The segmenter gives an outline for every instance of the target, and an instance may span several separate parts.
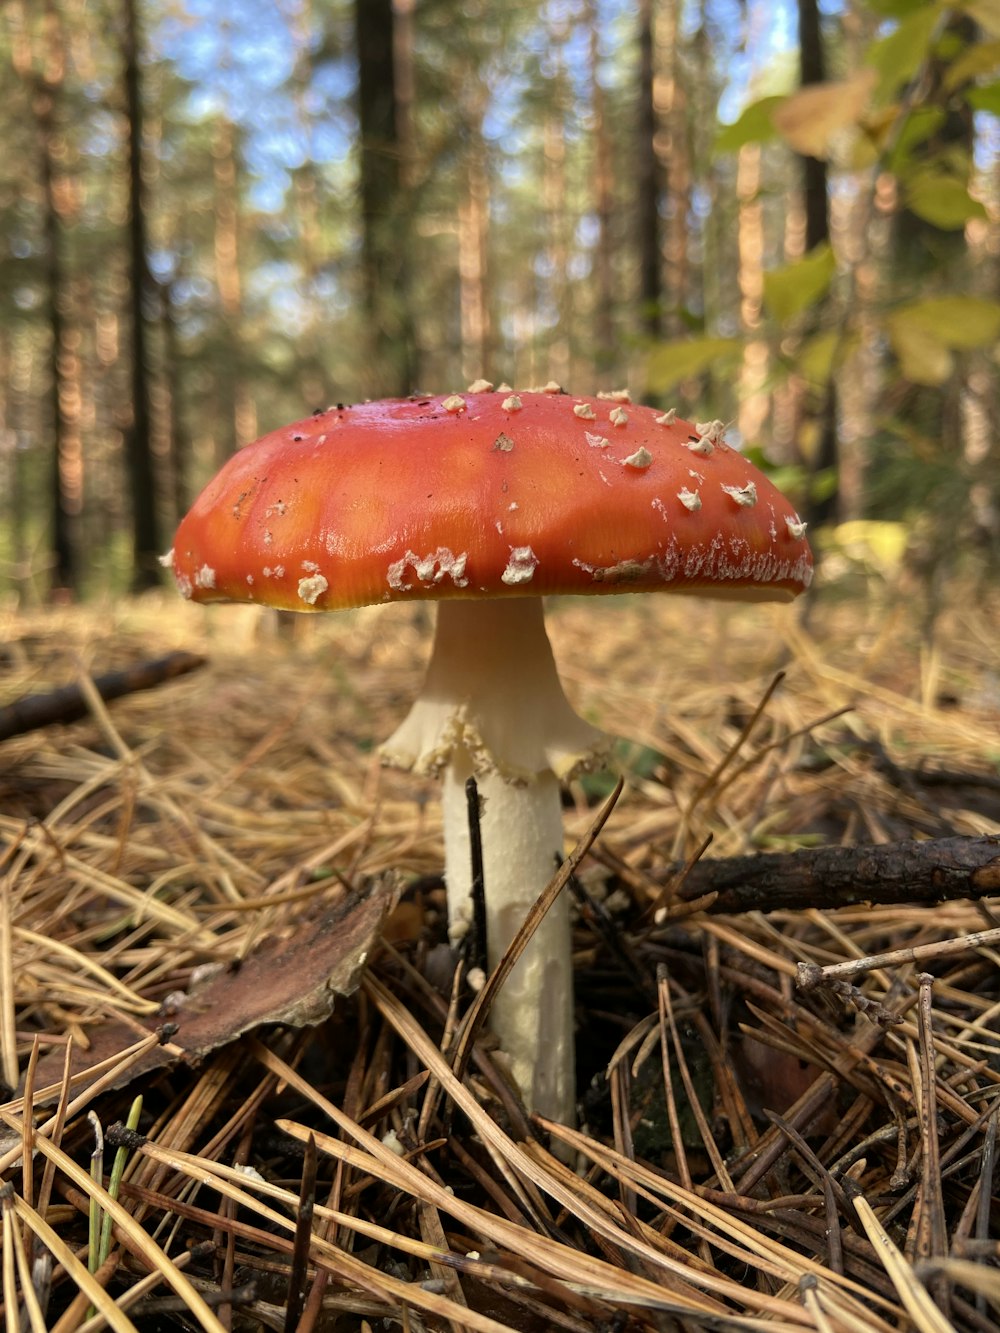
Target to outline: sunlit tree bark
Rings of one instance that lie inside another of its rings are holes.
[[[470,381],[482,377],[491,378],[491,337],[487,263],[489,220],[489,183],[486,160],[487,149],[482,132],[482,104],[470,109],[470,142],[465,155],[465,166],[462,197],[459,203],[458,220],[461,349],[463,376]]]
[[[761,151],[759,143],[743,145],[739,153],[736,185],[738,204],[737,238],[739,262],[740,320],[745,339],[741,372],[738,412],[739,429],[745,439],[752,441],[758,439],[770,408],[766,386],[769,357],[767,340],[761,335],[764,267],[764,212],[761,197]]]
[[[615,312],[613,237],[614,194],[613,149],[608,121],[607,97],[601,81],[600,64],[602,37],[599,6],[594,0],[588,0],[585,11],[589,34],[588,45],[593,153],[592,186],[592,206],[597,222],[597,234],[594,250],[594,362],[599,379],[617,369],[618,359],[614,323]]]
[[[243,280],[241,266],[241,213],[239,155],[236,128],[227,115],[216,118],[212,147],[214,194],[214,219],[213,242],[215,277],[221,311],[225,353],[218,375],[220,406],[225,413],[223,429],[216,441],[217,462],[221,464],[231,453],[254,438],[258,432],[255,405],[243,368]]]

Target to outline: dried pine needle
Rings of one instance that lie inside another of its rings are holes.
[[[372,749],[406,710],[427,644],[418,616],[403,606],[312,620],[293,646],[263,631],[267,621],[239,607],[202,613],[153,598],[95,616],[80,608],[2,620],[0,637],[18,646],[0,680],[4,697],[114,667],[148,650],[200,649],[210,660],[202,674],[107,706],[89,690],[90,720],[8,740],[0,789],[0,1072],[12,1086],[31,1060],[24,1098],[12,1092],[0,1114],[0,1170],[8,1173],[2,1261],[33,1333],[61,1318],[124,1328],[163,1281],[203,1328],[235,1297],[215,1280],[215,1241],[230,1278],[239,1265],[288,1281],[302,1170],[295,1144],[315,1136],[321,1161],[305,1266],[304,1319],[343,1312],[494,1330],[525,1322],[580,1330],[622,1313],[630,1333],[650,1333],[665,1313],[705,1326],[831,1331],[966,1328],[964,1300],[997,1300],[986,1250],[996,1139],[997,904],[867,905],[726,917],[709,915],[713,896],[653,919],[677,868],[711,837],[711,857],[818,843],[1000,834],[993,643],[985,615],[953,609],[931,656],[901,609],[888,636],[877,606],[830,603],[813,639],[785,609],[698,607],[703,633],[691,634],[692,607],[656,598],[570,599],[550,619],[555,652],[577,707],[622,737],[626,789],[579,875],[624,945],[617,953],[581,922],[576,934],[586,1125],[535,1127],[576,1154],[580,1175],[530,1139],[487,1033],[470,1033],[466,1077],[455,1077],[453,1045],[467,1001],[452,963],[441,964],[440,832],[434,783],[379,770]],[[412,885],[359,994],[310,1033],[261,1032],[163,1080],[136,1073],[159,1039],[140,1030],[197,1003],[199,978],[291,936],[303,915],[386,873]],[[105,1191],[83,1168],[92,1146],[82,1115],[124,1119],[142,1091],[144,1142]],[[610,784],[573,783],[566,846],[585,834]],[[131,1022],[136,1038],[83,1073],[87,1046],[112,1018]],[[94,1257],[116,1300],[79,1264],[88,1198],[104,1211]],[[31,1302],[26,1261],[37,1237],[64,1280]],[[283,1326],[273,1287],[242,1307],[240,1318]],[[848,981],[848,991],[798,990],[802,967]],[[657,999],[621,967],[621,956],[670,988]],[[910,1263],[904,1246],[921,1219],[924,1238]],[[99,1263],[120,1236],[128,1261]],[[917,965],[935,972],[921,1006]],[[869,1020],[882,1009],[901,1020],[887,1031]],[[74,1075],[57,1076],[68,1034]]]

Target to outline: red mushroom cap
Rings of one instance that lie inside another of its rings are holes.
[[[789,600],[809,586],[813,561],[799,517],[772,483],[741,454],[721,441],[722,424],[694,425],[616,396],[609,400],[543,392],[471,392],[337,407],[269,434],[235,454],[202,493],[178,529],[170,561],[181,593],[199,601],[236,600],[298,610],[337,609],[376,602],[425,598],[670,590],[752,600]]]

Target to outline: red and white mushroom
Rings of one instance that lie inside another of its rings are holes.
[[[540,391],[515,392],[478,385],[466,393],[336,407],[268,435],[231,457],[179,526],[169,562],[182,595],[198,601],[245,601],[304,612],[431,598],[440,602],[432,654],[424,686],[409,714],[382,748],[386,761],[420,772],[442,774],[447,888],[452,939],[464,933],[470,918],[470,854],[464,783],[475,774],[481,792],[489,964],[493,967],[548,879],[563,845],[559,784],[577,772],[603,764],[608,739],[576,715],[563,694],[543,622],[542,596],[558,593],[672,592],[751,600],[789,600],[809,586],[813,563],[801,520],[769,479],[722,440],[722,422],[692,423],[629,402],[626,395],[590,398]],[[557,901],[496,1000],[491,1021],[527,1103],[534,1110],[569,1122],[574,1106],[572,984],[568,906]]]

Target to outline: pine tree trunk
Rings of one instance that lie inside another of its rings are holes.
[[[802,158],[806,253],[830,239],[827,169],[825,161],[806,156]],[[837,475],[839,464],[837,384],[832,376],[827,380],[821,401],[816,405],[817,431],[817,446],[811,463],[813,477],[823,474]],[[803,87],[823,81],[825,77],[825,57],[818,0],[798,0],[800,67],[800,82]],[[839,484],[835,482],[818,490],[812,487],[806,508],[809,522],[815,524],[834,521],[839,511]]]
[[[253,439],[257,433],[256,411],[243,371],[242,330],[243,308],[243,285],[240,261],[240,186],[236,130],[231,120],[223,114],[215,122],[213,140],[214,229],[213,237],[215,276],[221,309],[225,355],[218,379],[220,404],[225,410],[225,426],[217,440],[217,462],[219,466],[236,450]]]
[[[126,465],[132,510],[133,552],[132,591],[140,591],[159,584],[158,556],[162,552],[152,445],[151,385],[145,304],[150,294],[145,217],[145,194],[142,171],[143,133],[141,55],[138,0],[123,0],[124,36],[123,46],[125,99],[128,128],[129,255],[130,279],[132,378],[132,423],[126,434]]]
[[[469,126],[469,146],[466,154],[464,196],[460,202],[458,216],[461,348],[463,377],[470,381],[490,377],[490,327],[487,291],[487,243],[489,216],[489,186],[486,165],[486,146],[483,139],[481,110],[478,109]]]
[[[546,224],[545,251],[547,273],[541,279],[542,291],[548,289],[547,302],[555,314],[554,325],[544,333],[544,345],[539,352],[539,363],[545,366],[544,378],[566,387],[572,380],[572,348],[570,335],[574,325],[569,265],[572,223],[569,211],[567,145],[566,137],[567,109],[571,96],[566,69],[567,45],[573,21],[570,12],[553,9],[547,14],[546,25],[551,69],[542,126],[543,165],[542,180],[542,206]],[[535,302],[532,309],[538,311],[541,303]]]
[[[636,204],[638,235],[640,279],[639,293],[641,326],[644,333],[655,339],[662,331],[663,302],[660,211],[662,186],[662,172],[656,150],[657,119],[654,98],[654,57],[653,0],[639,0],[638,13],[639,75],[637,130],[637,195]]]
[[[586,19],[589,30],[589,67],[593,147],[592,204],[598,227],[594,256],[594,351],[595,369],[599,381],[616,369],[619,360],[614,334],[614,300],[613,226],[614,200],[613,152],[607,113],[607,99],[600,78],[601,29],[599,8],[595,0],[587,0]]]
[[[371,366],[367,388],[374,396],[407,394],[413,388],[414,340],[407,288],[411,246],[408,231],[408,211],[402,204],[400,185],[400,149],[397,121],[393,0],[355,0],[355,33],[358,68],[358,106],[360,137],[360,193],[362,240],[363,292]]]
[[[962,481],[964,432],[962,404],[967,395],[967,366],[957,361],[947,382],[931,386],[906,382],[896,395],[895,414],[936,464],[946,460],[957,487],[939,486],[924,503],[907,552],[907,565],[920,581],[924,602],[923,630],[928,641],[942,607],[948,577],[953,571],[957,548],[955,533],[976,527],[969,486]],[[964,230],[941,229],[904,206],[899,208],[893,220],[891,252],[893,275],[898,290],[928,292],[941,281],[941,274],[955,273],[968,248]],[[930,161],[946,153],[970,170],[974,159],[973,113],[961,97],[951,97],[945,118],[932,135],[911,151],[915,163],[924,155]],[[975,26],[971,17],[959,14],[949,17],[943,36],[969,46],[975,38]],[[927,101],[934,105],[943,101],[941,83],[946,66],[933,59],[924,73]]]
[[[661,0],[656,31],[657,73],[664,85],[663,128],[666,133],[665,159],[670,164],[666,186],[669,206],[667,212],[665,248],[665,300],[668,308],[665,312],[663,331],[671,337],[679,337],[684,329],[683,313],[690,305],[688,247],[691,210],[691,168],[686,95],[681,57],[680,0]]]
[[[300,289],[305,316],[296,340],[300,363],[298,374],[303,409],[329,406],[336,396],[333,379],[334,365],[328,363],[325,343],[328,315],[318,295],[323,261],[320,208],[322,185],[318,164],[307,154],[304,160],[292,173],[299,264],[301,269]],[[315,121],[310,105],[310,95],[314,79],[312,36],[313,9],[312,0],[304,0],[290,21],[295,47],[295,61],[291,81],[299,128],[305,142],[310,143]]]
[[[181,371],[182,359],[173,286],[169,281],[160,286],[160,321],[163,333],[164,387],[168,402],[169,420],[169,443],[171,494],[175,522],[179,522],[191,504],[190,475],[191,443],[184,420]]]
[[[769,401],[766,389],[769,361],[768,343],[761,333],[764,261],[764,220],[761,196],[761,149],[759,144],[749,143],[739,150],[736,185],[738,203],[737,226],[740,302],[740,321],[745,339],[740,379],[738,418],[740,432],[747,441],[754,441],[759,437],[767,417]]]
[[[56,107],[65,74],[65,54],[58,14],[51,2],[47,5],[46,46],[39,54],[42,73],[34,77],[32,102],[37,130],[39,175],[44,203],[44,264],[46,293],[45,310],[50,346],[50,388],[51,458],[49,494],[51,566],[49,576],[49,594],[55,598],[74,597],[79,593],[79,520],[82,498],[82,454],[79,432],[79,402],[71,392],[66,373],[72,353],[67,344],[67,283],[62,261],[60,204],[56,155]]]

